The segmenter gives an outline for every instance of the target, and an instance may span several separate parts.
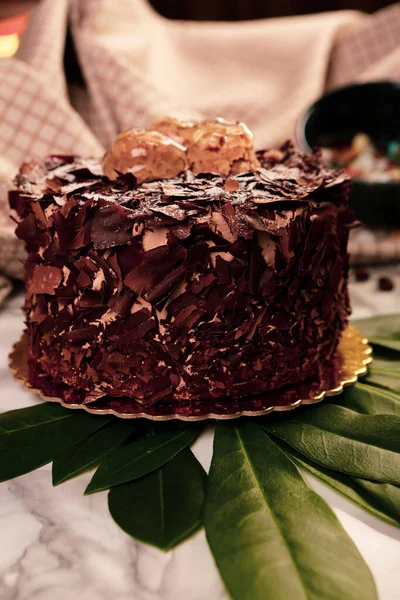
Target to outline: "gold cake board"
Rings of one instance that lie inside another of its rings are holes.
[[[25,335],[15,344],[9,357],[9,366],[17,380],[21,381],[29,390],[39,394],[44,401],[57,402],[69,409],[82,409],[92,414],[104,415],[111,414],[121,418],[144,418],[156,421],[165,421],[175,419],[186,421],[199,421],[207,419],[227,420],[245,416],[260,416],[275,411],[293,410],[303,404],[312,404],[320,402],[325,397],[339,394],[345,386],[356,383],[358,377],[367,373],[367,366],[372,360],[372,349],[367,340],[354,325],[349,325],[342,335],[335,358],[321,370],[318,380],[305,381],[297,385],[289,386],[281,390],[242,399],[210,402],[198,401],[178,402],[146,407],[129,398],[114,398],[108,397],[89,404],[79,404],[66,402],[64,398],[47,396],[42,390],[33,388],[28,379],[27,345]]]

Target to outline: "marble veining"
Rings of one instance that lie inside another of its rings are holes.
[[[0,483],[0,600],[227,600],[228,596],[220,579],[202,531],[173,551],[166,553],[134,541],[121,531],[108,514],[106,492],[84,498],[83,493],[91,474],[83,475],[53,489],[51,482],[51,466],[47,466],[10,482]],[[311,484],[331,505],[372,569],[377,583],[381,600],[397,600],[400,587],[400,531],[369,515],[311,476],[306,476]],[[37,403],[37,398],[12,379],[7,366],[7,356],[12,343],[18,339],[22,328],[21,293],[14,295],[0,312],[0,412]],[[350,285],[355,317],[360,318],[379,313],[399,312],[400,271],[393,267],[379,270],[394,277],[397,287],[393,293],[376,292],[376,279]],[[212,449],[212,430],[210,426],[192,448],[205,468],[209,467]]]

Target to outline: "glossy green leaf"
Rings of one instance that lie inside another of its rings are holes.
[[[356,321],[354,323],[368,339],[373,344],[396,351],[400,351],[400,314],[392,314],[390,315],[384,315]]]
[[[372,363],[368,367],[368,371],[379,370],[387,370],[391,372],[393,371],[400,374],[400,361],[398,358],[394,359],[394,358],[390,359],[386,356],[382,356],[378,351],[373,354],[373,359]]]
[[[189,449],[184,449],[162,467],[143,477],[134,481],[111,488],[109,495],[109,509],[113,518],[122,529],[135,538],[164,550],[170,549],[196,531],[201,525],[206,475],[202,467]]]
[[[400,373],[390,372],[385,372],[380,370],[378,371],[373,371],[366,377],[365,381],[371,384],[386,388],[399,395],[400,393]]]
[[[371,574],[356,548],[329,507],[306,483],[291,460],[254,422],[243,422],[239,424],[218,424],[216,428],[213,457],[209,476],[205,507],[205,525],[208,541],[227,589],[235,600],[287,600],[291,599],[302,600],[375,600],[377,596]]]
[[[106,417],[94,416],[87,413],[69,410],[57,404],[51,403],[43,403],[30,407],[0,414],[0,481],[8,480],[31,471],[51,461],[56,455],[89,435],[110,421],[112,417]]]
[[[330,403],[334,403],[367,415],[371,415],[388,414],[400,416],[400,396],[397,396],[395,392],[368,384],[367,382],[358,382],[355,386],[347,387],[342,394],[334,399],[330,400]]]
[[[361,331],[366,337],[380,337],[398,339],[400,340],[400,313],[396,314],[391,314],[379,315],[372,317],[352,321]]]
[[[100,461],[103,458],[113,450],[118,447],[129,437],[134,433],[136,426],[130,421],[115,419],[114,420],[88,437],[56,456],[53,462],[52,471],[53,485],[57,485],[71,478],[96,466]]]
[[[167,462],[184,448],[192,443],[199,433],[199,427],[191,426],[189,427],[173,427],[156,430],[154,434],[139,438],[115,450],[103,459],[84,493],[89,494],[137,479],[155,470]]]
[[[389,498],[385,497],[385,488],[392,488],[399,490],[396,486],[368,481],[367,480],[355,479],[345,474],[330,470],[315,463],[299,453],[280,440],[277,440],[278,445],[300,466],[307,470],[313,475],[337,491],[350,500],[371,513],[375,516],[395,526],[400,526],[400,498],[398,498],[398,502],[392,503]],[[373,492],[367,489],[369,485],[379,488]],[[389,489],[389,494],[393,494],[393,490]],[[367,486],[362,485],[366,482]]]
[[[400,417],[386,414],[370,415],[360,414],[352,410],[335,404],[323,403],[300,410],[291,416],[287,415],[283,418],[265,418],[261,424],[266,430],[284,441],[301,453],[315,462],[331,469],[354,476],[389,483],[400,484]]]
[[[395,392],[400,394],[400,359],[392,360],[374,357],[373,363],[369,366],[368,373],[364,380],[364,381],[387,388]]]
[[[355,480],[359,487],[363,490],[381,506],[384,511],[399,523],[400,523],[400,487],[394,485],[382,483],[355,478]]]

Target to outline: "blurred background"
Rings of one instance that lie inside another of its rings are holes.
[[[283,0],[276,2],[265,0],[151,0],[152,6],[163,16],[170,19],[232,21],[299,15],[340,10],[357,10],[372,13],[391,4],[392,3],[384,0],[326,0],[323,4],[318,0]],[[14,55],[18,47],[18,38],[26,27],[29,11],[39,2],[35,0],[0,0],[0,57],[8,57]]]
[[[281,0],[277,2],[272,2],[268,0],[222,0],[218,1],[210,0],[152,0],[152,4],[160,14],[168,18],[177,19],[212,20],[237,20],[278,17],[346,9],[359,10],[371,13],[392,3],[379,0],[326,0],[322,2],[318,0]]]

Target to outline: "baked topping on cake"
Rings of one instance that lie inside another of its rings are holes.
[[[133,174],[139,184],[148,181],[171,178],[176,176],[187,168],[187,162],[186,149],[174,140],[156,131],[140,129],[133,129],[120,134],[106,153],[103,159],[103,167],[104,173],[110,180],[115,180],[119,175],[129,173]]]
[[[192,143],[188,148],[188,157],[190,169],[196,174],[206,171],[212,171],[224,176],[251,171],[260,166],[254,152],[254,138],[252,132],[242,123],[230,122],[220,119],[215,121],[205,121],[200,124],[194,134]]]
[[[194,134],[199,124],[198,121],[181,120],[171,117],[165,116],[153,122],[149,129],[158,131],[170,137],[187,148],[192,143]]]
[[[154,129],[158,130],[185,145],[187,149],[189,168],[195,175],[204,172],[211,172],[226,176],[251,171],[260,166],[254,151],[254,136],[245,124],[238,122],[225,120],[220,118],[204,120],[200,122],[190,121],[182,121],[165,117],[151,125]]]
[[[164,163],[153,161],[142,163],[146,179],[158,175],[158,180],[141,182],[131,166],[113,167],[112,180],[104,176],[99,161],[70,157],[50,157],[42,163],[24,164],[16,181],[19,189],[10,193],[10,203],[18,216],[17,235],[26,242],[28,251],[25,307],[29,342],[31,383],[50,395],[61,394],[68,402],[107,402],[110,397],[145,405],[192,400],[219,401],[272,390],[317,374],[321,360],[331,360],[349,312],[347,289],[347,236],[354,217],[347,207],[348,179],[342,173],[327,169],[316,155],[300,155],[288,143],[277,151],[259,151],[253,161],[246,131],[238,127],[238,143],[226,141],[226,149],[241,147],[246,152],[229,155],[229,173],[216,173],[219,153],[209,172],[196,173],[178,165],[178,151],[174,168],[181,171],[165,179]],[[129,150],[148,149],[148,131],[135,137]],[[192,139],[195,144],[214,134],[203,123]],[[252,163],[251,169],[237,175],[231,172],[236,160]],[[166,137],[159,132],[152,140]],[[209,155],[205,143],[205,165]]]
[[[120,134],[102,159],[104,173],[110,180],[115,180],[119,175],[129,173],[135,175],[138,183],[175,177],[188,168],[196,175],[202,172],[210,172],[226,176],[251,171],[260,166],[254,151],[254,140],[252,132],[242,123],[226,121],[222,119],[208,120],[197,122],[186,122],[168,118],[164,118],[154,124],[155,130],[134,129]]]

